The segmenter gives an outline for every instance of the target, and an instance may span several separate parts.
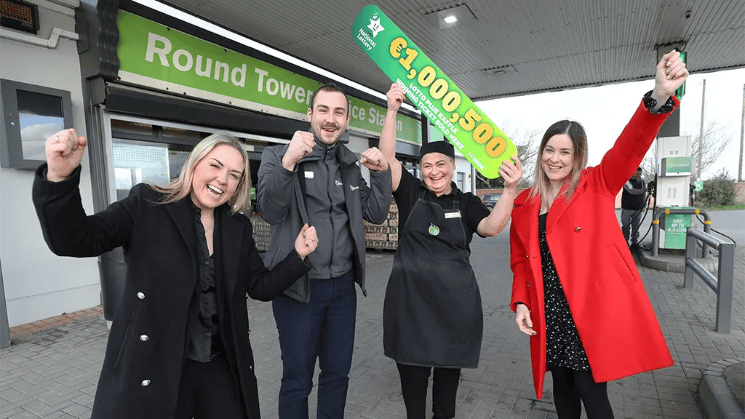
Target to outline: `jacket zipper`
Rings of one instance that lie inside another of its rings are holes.
[[[331,182],[336,180],[334,179],[332,180],[329,166],[326,160],[329,151],[328,147],[324,153],[323,163],[326,167],[327,171],[327,196],[328,196],[330,205],[328,214],[330,223],[332,228],[331,235],[332,233],[331,242],[331,256],[329,262],[328,268],[329,274],[329,278],[333,277],[332,267],[334,255],[335,247],[334,220],[333,222],[333,215],[332,217],[334,203],[330,192]]]

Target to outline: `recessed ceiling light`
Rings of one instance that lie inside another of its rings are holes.
[[[457,22],[458,18],[454,15],[449,15],[444,18],[444,21],[449,24],[451,24]]]

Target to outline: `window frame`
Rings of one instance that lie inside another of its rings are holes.
[[[70,91],[57,89],[0,78],[0,94],[2,99],[0,103],[0,126],[4,127],[5,135],[0,136],[0,167],[6,168],[27,169],[33,170],[46,161],[43,160],[24,159],[23,154],[23,148],[18,107],[18,90],[61,98],[64,129],[73,128],[72,102]]]

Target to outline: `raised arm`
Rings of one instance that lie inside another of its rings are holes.
[[[688,76],[688,72],[677,51],[672,51],[663,57],[656,67],[655,85],[650,97],[656,101],[648,110],[643,102],[637,109],[635,113],[616,141],[612,149],[607,152],[598,167],[603,180],[607,194],[612,195],[616,194],[630,177],[638,166],[657,135],[660,127],[672,112],[658,113],[670,98],[676,107],[679,101],[672,96],[677,88],[681,86]]]
[[[82,153],[87,143],[85,137],[79,137],[74,129],[68,129],[60,132],[47,139],[45,146],[47,162],[38,168],[35,174],[32,197],[45,239],[51,251],[60,256],[88,257],[96,256],[122,245],[129,239],[138,207],[141,201],[140,196],[144,185],[136,185],[128,198],[113,203],[107,209],[91,216],[87,216],[83,207],[79,189]]]
[[[523,173],[522,163],[516,156],[512,156],[514,163],[504,159],[500,167],[499,172],[504,180],[504,191],[489,216],[485,218],[480,222],[477,230],[478,234],[484,237],[490,237],[495,236],[501,232],[508,223],[513,207],[513,203],[516,196],[517,189],[517,185]]]
[[[399,185],[401,178],[401,165],[395,157],[396,143],[396,115],[405,97],[404,88],[394,82],[389,90],[387,94],[387,111],[380,137],[379,148],[386,159],[391,169],[391,174],[392,190],[396,191]]]

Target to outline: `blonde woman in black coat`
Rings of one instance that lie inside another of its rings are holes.
[[[37,169],[33,189],[33,198],[46,242],[54,253],[61,256],[92,257],[122,245],[127,265],[127,276],[123,295],[113,321],[93,408],[92,418],[259,418],[258,393],[249,333],[246,296],[265,301],[273,299],[309,270],[305,257],[317,247],[315,229],[306,225],[296,239],[294,249],[272,270],[266,269],[255,247],[250,220],[241,214],[249,205],[250,189],[249,160],[239,141],[228,133],[216,133],[202,140],[191,153],[178,179],[163,187],[141,184],[134,186],[128,197],[112,204],[104,211],[88,216],[84,212],[79,194],[80,164],[86,140],[70,128],[46,140],[47,162]]]

